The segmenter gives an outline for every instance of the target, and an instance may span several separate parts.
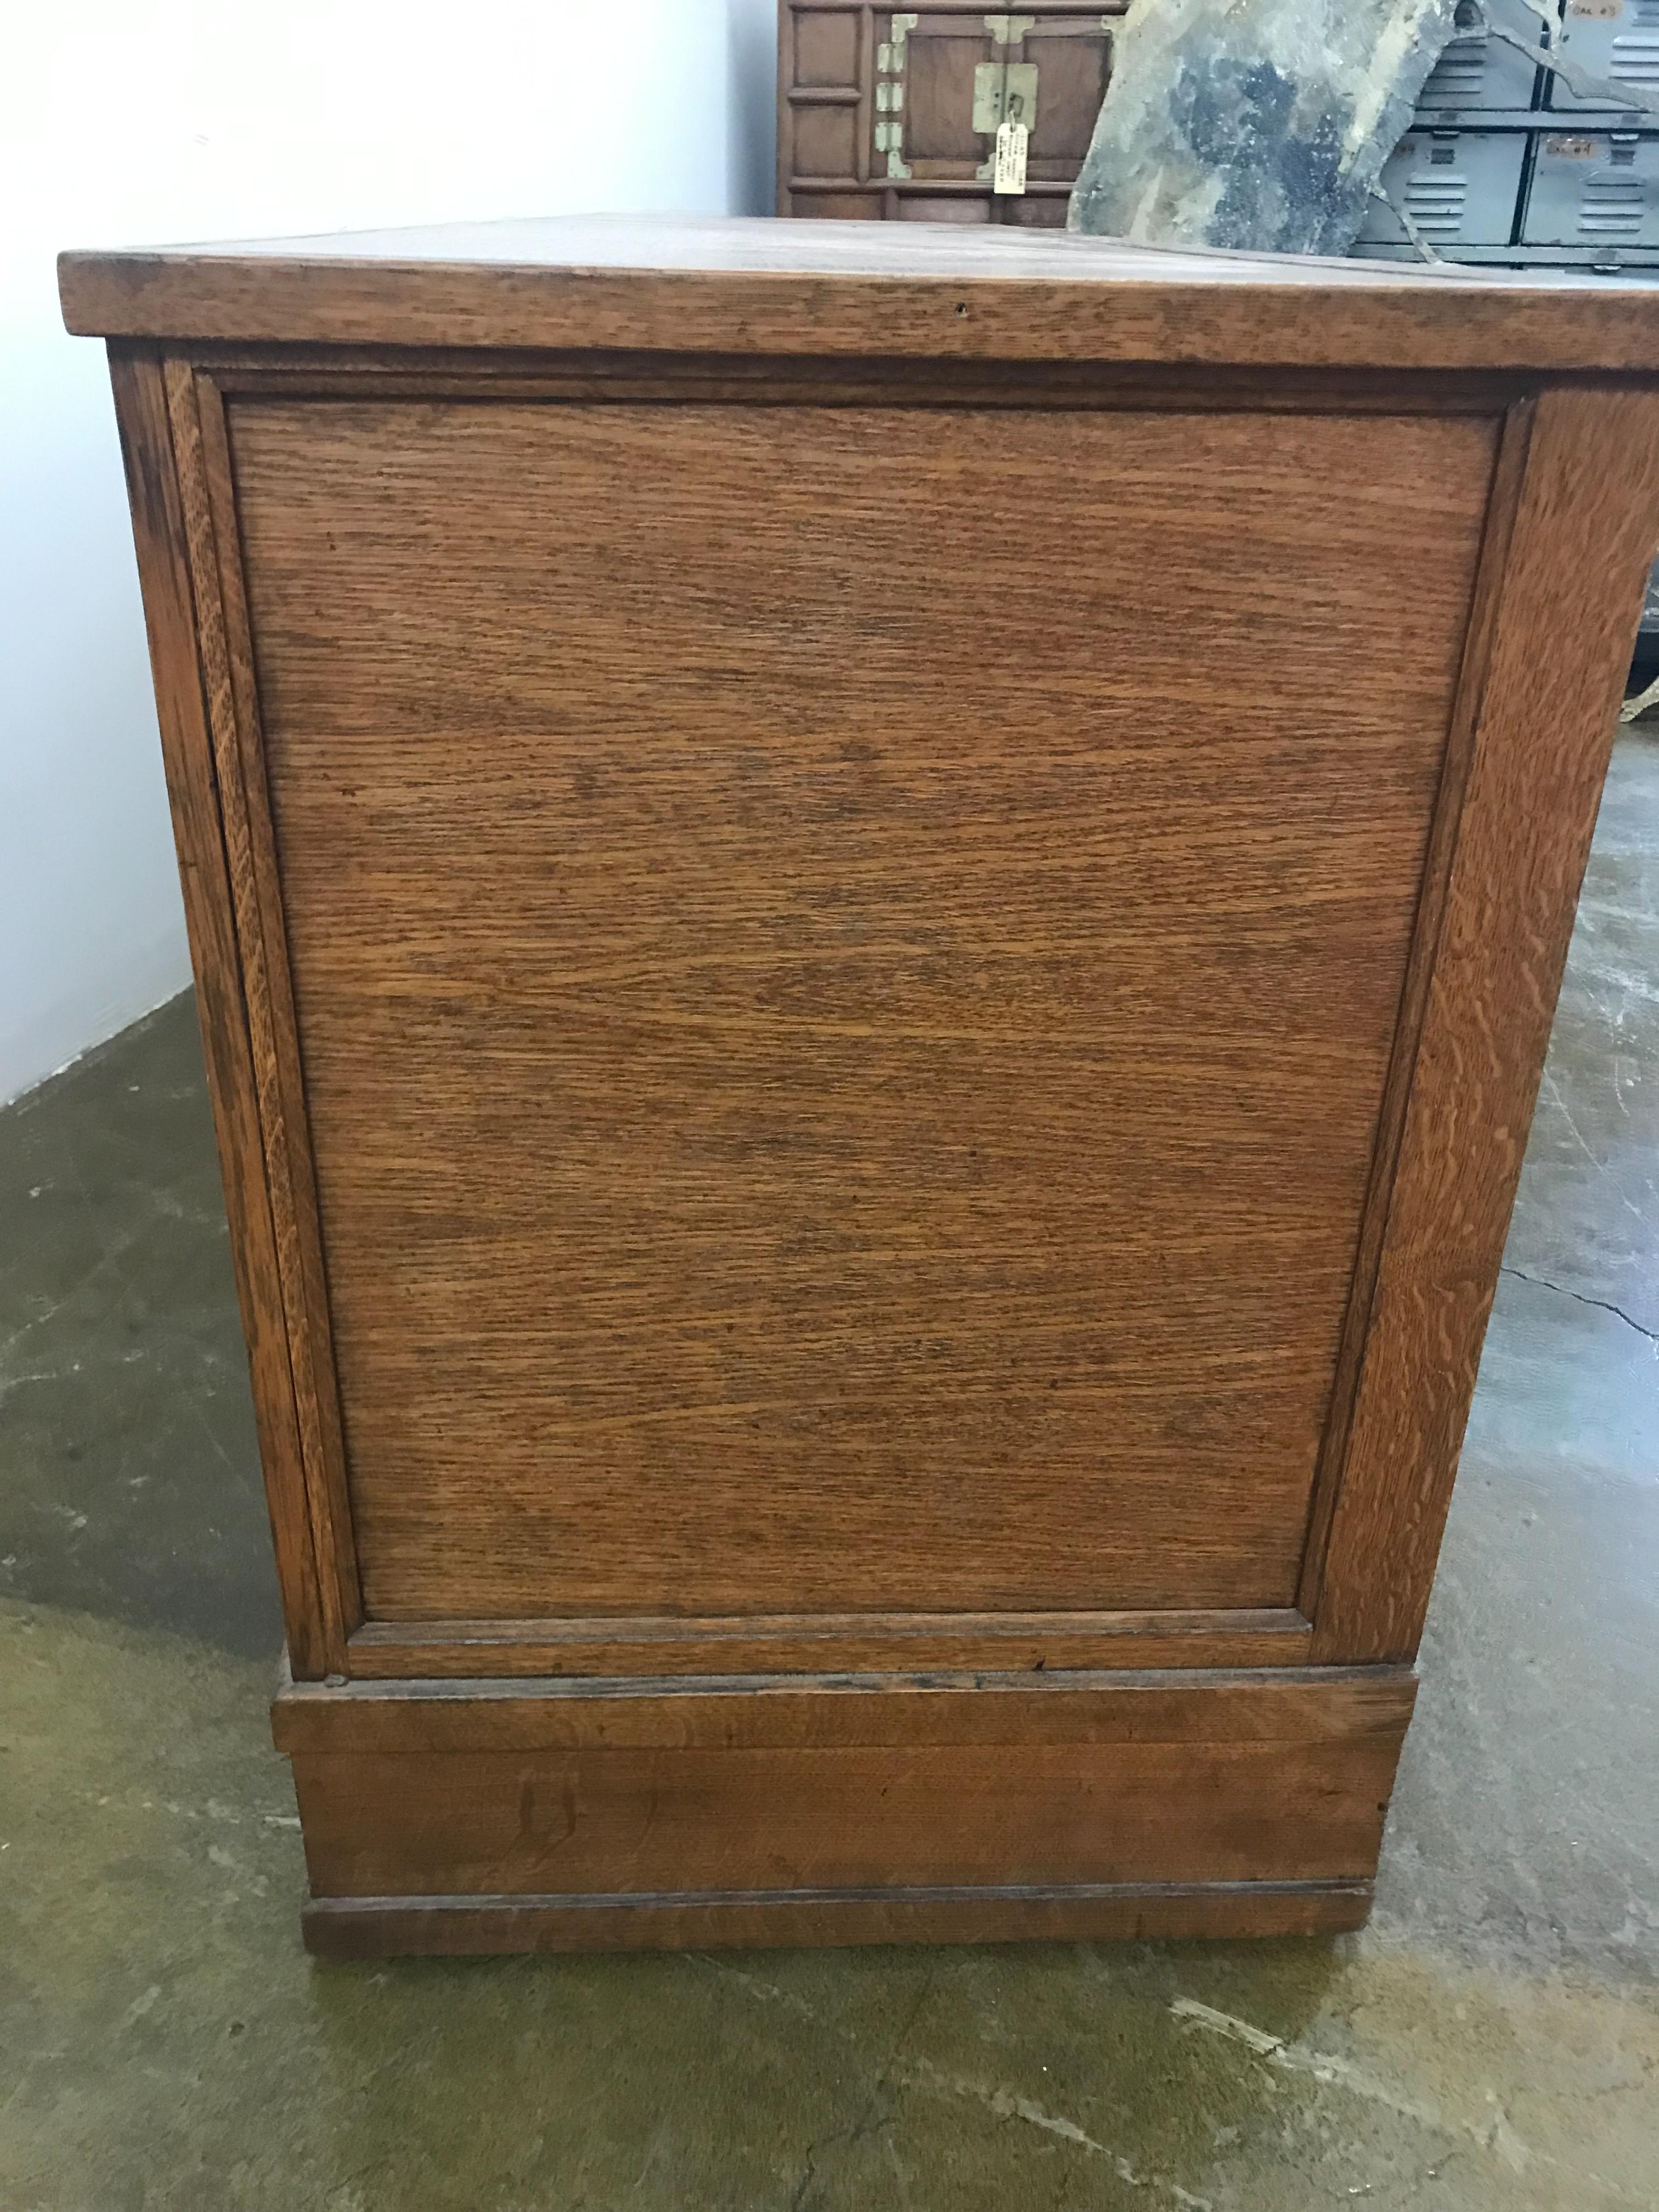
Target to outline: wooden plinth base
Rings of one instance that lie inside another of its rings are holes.
[[[456,1955],[583,1950],[1298,1936],[1349,1931],[1364,1924],[1373,1901],[1370,1882],[1331,1883],[1102,1884],[1052,1887],[871,1891],[808,1890],[659,1897],[553,1895],[510,1897],[313,1898],[301,1911],[305,1942],[318,1955],[346,1960],[414,1954]]]
[[[1379,1668],[915,1677],[774,1677],[289,1686],[274,1709],[277,1744],[292,1755],[313,1892],[304,1928],[312,1949],[335,1956],[585,1948],[1303,1934],[1355,1928],[1366,1917],[1385,1808],[1415,1686],[1409,1670]]]

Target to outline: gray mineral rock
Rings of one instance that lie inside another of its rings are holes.
[[[1407,125],[1420,88],[1452,32],[1455,0],[1136,0],[1117,44],[1113,78],[1070,204],[1069,228],[1155,244],[1341,255],[1352,246],[1383,163]]]

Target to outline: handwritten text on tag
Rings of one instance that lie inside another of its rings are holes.
[[[1021,194],[1024,193],[1029,131],[1024,124],[1009,119],[1002,124],[996,132],[993,182],[993,192],[1003,194]]]

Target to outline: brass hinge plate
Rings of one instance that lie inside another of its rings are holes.
[[[893,12],[889,20],[889,38],[877,44],[875,102],[878,116],[872,132],[875,152],[885,157],[886,174],[890,180],[908,180],[913,173],[902,156],[904,87],[908,34],[917,27],[919,17],[915,11]]]
[[[972,127],[977,132],[993,137],[1005,120],[1012,119],[1024,124],[1029,131],[1035,127],[1038,83],[1038,65],[1028,63],[1005,64],[988,63],[975,67]]]

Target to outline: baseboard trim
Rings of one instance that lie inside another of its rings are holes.
[[[306,1938],[330,1954],[1293,1934],[1355,1927],[1365,1918],[1389,1793],[1415,1685],[1407,1669],[1297,1669],[951,1676],[289,1686],[275,1703],[277,1743],[291,1755],[312,1893]]]
[[[506,1896],[313,1897],[301,1916],[307,1948],[321,1957],[353,1960],[413,1954],[457,1955],[588,1950],[1313,1936],[1352,1930],[1363,1925],[1370,1911],[1374,1887],[1369,1881],[1079,1884],[1074,1885],[632,1893],[548,1893]]]

